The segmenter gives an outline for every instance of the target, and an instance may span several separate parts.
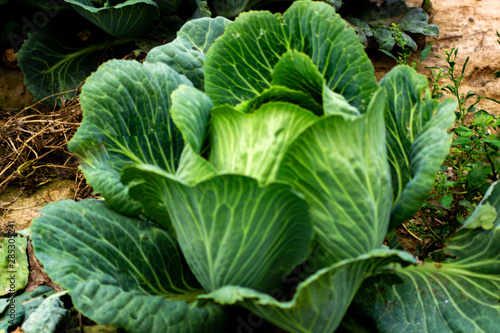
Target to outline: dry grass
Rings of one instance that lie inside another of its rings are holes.
[[[77,165],[77,161],[67,149],[67,144],[81,123],[81,110],[78,98],[67,103],[64,107],[52,109],[36,104],[17,112],[5,111],[0,111],[0,194],[7,186],[21,188],[20,192],[27,191],[32,191],[55,178],[72,179],[77,183],[77,189],[75,193],[75,199],[89,196],[93,190],[86,183],[82,174]]]

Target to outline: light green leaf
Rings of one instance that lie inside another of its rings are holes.
[[[327,264],[358,256],[380,246],[386,235],[391,205],[390,180],[389,166],[387,162],[385,144],[385,132],[383,118],[385,95],[383,91],[378,91],[369,105],[367,115],[356,119],[333,116],[323,118],[303,132],[287,151],[279,170],[277,178],[292,184],[297,191],[303,194],[310,207],[310,212],[318,243],[328,255]]]
[[[125,214],[138,214],[141,205],[132,201],[128,195],[128,188],[119,182],[120,173],[123,167],[137,163],[147,163],[156,164],[171,173],[175,173],[184,144],[181,134],[175,127],[170,118],[170,93],[181,84],[191,84],[188,80],[163,63],[144,64],[134,61],[112,60],[103,65],[89,78],[84,86],[80,97],[83,113],[82,124],[69,144],[69,150],[79,158],[81,168],[89,184],[104,197],[111,208]]]
[[[162,62],[168,65],[180,74],[184,75],[190,79],[195,87],[204,91],[204,69],[205,55],[216,39],[224,33],[225,28],[230,21],[222,17],[216,18],[203,18],[192,20],[183,25],[181,29],[177,32],[177,38],[170,43],[152,49],[148,54],[145,61],[148,63]]]
[[[323,93],[322,97],[323,101],[323,106],[325,115],[339,115],[348,118],[353,119],[361,115],[360,114],[359,110],[355,107],[349,104],[345,97],[331,90],[325,85],[323,87]]]
[[[65,0],[65,2],[72,4],[74,9],[80,14],[105,32],[117,37],[139,37],[151,29],[155,20],[159,17],[159,13],[158,6],[154,0],[129,0],[118,3],[115,5],[106,5],[102,7],[96,7],[95,2],[88,0]],[[107,4],[115,2],[107,0]]]
[[[49,333],[56,332],[56,328],[70,312],[64,308],[64,304],[59,298],[60,294],[54,294],[44,300],[31,314],[27,314],[27,318],[23,323],[21,327],[24,333]]]
[[[270,86],[272,87],[263,91],[263,92],[252,99],[236,105],[236,109],[245,113],[253,113],[262,105],[269,102],[287,102],[312,112],[317,115],[323,115],[323,106],[306,93],[294,90],[281,86]],[[227,106],[219,106],[221,107],[228,107]]]
[[[45,298],[55,292],[52,287],[46,286],[40,286],[31,292],[25,292],[18,296],[12,297],[9,299],[4,299],[0,303],[0,333],[7,333],[7,329],[11,326],[17,326],[21,324],[26,315],[27,315],[42,303]]]
[[[203,291],[185,263],[177,243],[173,234],[154,226],[146,220],[126,217],[110,210],[103,201],[96,200],[86,200],[79,202],[61,201],[47,205],[40,212],[44,215],[34,220],[32,227],[33,234],[32,239],[36,255],[53,281],[69,291],[76,308],[89,318],[102,325],[112,325],[126,329],[131,332],[156,332],[168,330],[174,332],[221,332],[222,309],[213,305],[198,307],[195,298]]]
[[[181,85],[178,89],[174,90],[171,96],[172,103],[171,116],[176,126],[183,136],[185,142],[189,143],[195,152],[200,153],[205,135],[208,120],[211,108],[213,107],[213,103],[205,94],[194,88],[186,85]]]
[[[377,88],[373,68],[354,31],[336,14],[333,7],[325,3],[305,1],[296,1],[282,16],[278,14],[274,15],[268,12],[249,12],[241,14],[232,24],[228,25],[225,33],[214,44],[207,54],[206,65],[206,90],[215,105],[227,104],[234,105],[252,98],[271,86],[273,70],[284,53],[293,49],[308,55],[325,80],[329,88],[345,97],[350,104],[364,111],[371,96]]]
[[[292,104],[280,102],[271,102],[262,105],[259,109],[251,113],[244,113],[227,106],[212,109],[211,128],[211,136],[212,148],[210,160],[218,171],[222,173],[234,173],[253,177],[263,184],[273,181],[281,161],[287,149],[295,138],[319,118],[310,112]]]
[[[452,139],[452,135],[447,133],[449,128],[453,126],[455,118],[454,112],[458,104],[450,99],[441,103],[431,98],[426,78],[407,66],[397,66],[381,80],[380,85],[387,91],[388,108],[386,112],[387,140],[388,156],[391,167],[394,206],[391,213],[391,222],[390,227],[392,228],[411,218],[418,209],[434,185],[434,179],[450,149]]]
[[[331,90],[327,85],[325,80],[312,61],[306,54],[291,50],[284,54],[274,68],[272,75],[272,84],[286,87],[297,91],[301,91],[307,94],[319,104],[323,105],[324,111],[317,115],[327,114],[328,115],[338,114],[353,117],[359,116],[360,114],[357,108],[350,105],[344,96]]]
[[[312,60],[305,54],[292,49],[283,54],[275,66],[272,75],[272,85],[284,86],[291,89],[308,93],[317,103],[322,103],[322,91],[325,84],[325,80]]]
[[[320,270],[299,285],[293,297],[290,301],[281,302],[267,294],[261,293],[251,289],[237,286],[227,286],[198,297],[204,299],[212,299],[223,305],[236,304],[243,306],[288,332],[303,333],[334,332],[340,323],[351,301],[364,278],[379,267],[392,262],[401,262],[405,264],[415,263],[415,259],[409,254],[405,252],[385,249],[377,249],[357,257],[344,260],[326,268]]]
[[[446,247],[447,254],[456,259],[450,262],[436,263],[427,262],[423,265],[398,269],[394,272],[404,283],[389,285],[383,281],[387,274],[382,274],[374,279],[366,280],[354,301],[353,316],[359,315],[371,317],[379,331],[390,332],[398,331],[411,332],[433,332],[437,333],[450,332],[495,332],[500,326],[500,247],[500,186],[497,182],[492,190],[482,203],[483,207],[487,204],[492,205],[497,213],[493,228],[487,231],[481,226],[475,229],[473,224],[468,225],[451,238]]]
[[[194,185],[200,182],[211,178],[217,174],[217,170],[215,169],[213,165],[206,160],[195,152],[190,145],[186,145],[180,160],[179,166],[176,173],[176,177],[183,181],[185,183],[190,185]]]
[[[13,293],[24,288],[28,281],[29,270],[28,263],[28,258],[26,250],[27,246],[27,239],[15,235],[13,229],[9,236],[0,238],[0,276],[2,277],[0,280],[0,296],[1,296]]]
[[[309,253],[312,230],[305,202],[290,191],[290,187],[282,184],[274,184],[259,188],[257,181],[248,177],[233,175],[220,175],[191,187],[183,184],[174,177],[154,166],[141,165],[127,168],[123,171],[122,180],[126,183],[132,181],[131,192],[132,196],[143,203],[146,212],[151,208],[168,212],[174,226],[180,246],[191,269],[206,291],[211,291],[226,285],[238,285],[266,291],[278,286],[283,276],[291,272],[293,268],[304,261]]]
[[[33,94],[35,101],[39,101],[43,99],[42,103],[53,107],[55,105],[61,106],[76,95],[76,90],[92,72],[96,70],[99,64],[99,59],[102,55],[103,50],[110,45],[106,42],[98,44],[87,44],[75,37],[72,32],[50,23],[35,32],[29,32],[28,37],[17,54],[19,61],[19,65],[23,71],[25,85]]]

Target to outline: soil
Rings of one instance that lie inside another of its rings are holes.
[[[461,92],[473,91],[480,95],[494,98],[500,101],[500,79],[495,78],[493,72],[500,70],[500,45],[495,31],[500,31],[500,1],[496,0],[440,0],[432,2],[430,23],[437,25],[440,30],[440,36],[434,39],[428,38],[429,42],[435,40],[430,55],[421,65],[419,72],[429,77],[432,70],[424,67],[435,66],[443,67],[446,63],[434,57],[443,55],[444,51],[458,48],[457,68],[461,69],[467,57],[470,57],[465,73]],[[395,65],[395,61],[385,55],[377,54],[372,59],[376,72],[377,78],[380,79]],[[478,106],[496,114],[500,115],[500,105],[488,100],[483,99]],[[410,6],[421,6],[423,0],[406,0]]]

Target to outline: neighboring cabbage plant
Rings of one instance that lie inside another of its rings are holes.
[[[292,1],[274,0],[270,1],[254,0],[106,0],[64,0],[64,2],[41,2],[33,0],[21,0],[40,11],[33,15],[32,22],[21,16],[5,23],[3,38],[7,35],[11,46],[18,52],[19,64],[24,73],[26,86],[33,94],[35,100],[51,106],[55,104],[61,106],[76,95],[81,84],[103,61],[112,57],[121,58],[125,56],[134,57],[166,41],[170,41],[180,26],[191,19],[221,16],[232,19],[244,11],[268,7],[277,10],[285,10]],[[372,36],[384,50],[391,50],[397,41],[403,42],[414,50],[418,46],[409,34],[423,34],[427,36],[438,36],[438,27],[428,23],[428,15],[420,8],[408,7],[403,0],[385,1],[380,7],[369,1],[352,1],[324,0],[337,9],[341,8],[342,13],[356,29],[362,41],[367,45]],[[11,2],[2,7],[6,11],[16,9],[18,5]],[[392,27],[391,23],[397,23],[397,28]],[[43,23],[39,18],[44,16]]]
[[[415,51],[417,48],[417,44],[414,39],[414,35],[435,36],[439,36],[439,29],[436,25],[428,23],[429,17],[423,9],[418,7],[411,7],[403,0],[387,0],[382,2],[382,4],[367,0],[344,0],[342,7],[342,15],[345,15],[346,19],[356,30],[361,40],[365,46],[370,46],[375,42],[381,48],[386,51],[391,51],[395,45],[400,47],[407,46]],[[406,45],[401,45],[403,40]]]
[[[241,14],[233,23],[207,18],[190,22],[178,41],[156,48],[144,62],[117,60],[106,62],[86,81],[81,94],[84,121],[68,147],[79,159],[86,179],[105,200],[63,201],[47,205],[31,227],[35,252],[53,281],[69,291],[76,309],[99,324],[119,326],[131,332],[225,332],[230,305],[242,306],[288,332],[331,332],[356,322],[372,323],[371,331],[492,332],[500,326],[500,184],[493,184],[475,213],[449,241],[446,250],[454,258],[442,263],[419,263],[408,253],[382,246],[388,231],[412,217],[433,186],[433,180],[450,148],[456,102],[432,100],[425,78],[406,66],[396,67],[377,85],[372,66],[354,30],[327,4],[299,0],[282,15],[256,11]]]

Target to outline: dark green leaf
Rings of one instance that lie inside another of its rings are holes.
[[[48,286],[40,286],[31,292],[25,292],[19,296],[8,298],[0,298],[0,332],[7,332],[7,329],[11,326],[17,326],[21,324],[26,315],[35,310],[43,301],[46,297],[54,293],[54,289]]]
[[[184,3],[184,7],[191,7],[194,3],[194,1],[174,0],[154,0],[154,1],[158,6],[160,11],[163,15],[170,16],[175,15],[180,6]]]
[[[36,255],[53,281],[69,291],[76,308],[89,318],[102,325],[112,325],[124,328],[131,332],[156,332],[165,331],[182,333],[187,332],[195,333],[204,332],[220,333],[222,329],[223,311],[220,307],[212,305],[199,307],[194,299],[203,292],[184,260],[173,234],[158,228],[144,220],[136,218],[130,218],[111,211],[104,202],[96,200],[85,200],[80,202],[62,201],[45,206],[41,212],[43,216],[35,219],[31,228],[33,243]]]
[[[473,142],[467,137],[459,137],[453,141],[453,146],[463,145],[470,144]]]
[[[454,198],[453,199],[453,195],[449,194],[448,195],[444,195],[440,200],[441,206],[442,204],[445,208],[450,209],[452,203]]]
[[[481,187],[486,181],[486,176],[485,176],[483,168],[479,167],[475,167],[470,170],[467,175],[467,180],[469,184],[472,188],[477,189]]]
[[[43,100],[44,104],[51,106],[57,105],[61,106],[76,95],[76,90],[91,73],[97,69],[104,48],[108,47],[109,43],[93,44],[87,44],[83,42],[76,36],[56,25],[49,24],[36,31],[30,33],[17,55],[19,59],[19,65],[23,71],[25,85],[33,94],[35,101]]]
[[[404,16],[398,23],[398,25],[403,31],[407,31],[411,33],[418,33],[422,34],[426,36],[439,36],[439,29],[436,25],[432,24],[428,24],[428,15],[424,12],[422,8],[412,7],[414,8],[409,9]]]
[[[420,58],[419,58],[421,62],[425,60],[430,54],[432,48],[432,44],[429,44],[429,45],[425,47],[425,49],[421,51],[420,56]]]
[[[114,36],[123,38],[138,37],[142,35],[151,29],[155,20],[159,17],[159,13],[158,6],[154,0],[128,0],[114,4],[109,0],[105,3],[110,3],[110,6],[96,7],[93,1],[89,0],[64,0],[68,3],[72,4],[74,9],[84,17],[104,31]]]
[[[490,146],[494,149],[498,151],[499,149],[500,151],[500,140],[492,139],[485,139],[484,141]]]
[[[471,129],[465,126],[461,125],[462,126],[459,126],[455,129],[454,130],[458,135],[468,137],[474,134],[474,131]]]
[[[214,15],[227,17],[230,18],[236,17],[239,14],[252,2],[252,0],[207,0],[208,4],[212,11]]]
[[[170,93],[181,84],[192,85],[189,81],[163,63],[144,64],[134,61],[112,60],[103,65],[89,78],[84,86],[80,97],[83,113],[82,124],[69,144],[69,150],[79,158],[81,168],[89,184],[104,197],[111,208],[126,214],[138,214],[141,206],[129,198],[127,187],[120,183],[119,179],[121,171],[125,166],[143,162],[156,164],[171,173],[175,173],[184,144],[181,134],[173,124],[170,118]]]
[[[151,50],[146,58],[146,62],[151,63],[161,62],[168,65],[180,74],[184,75],[190,79],[196,88],[204,91],[204,69],[205,55],[209,48],[214,43],[215,39],[223,34],[226,26],[230,21],[221,17],[215,18],[202,18],[190,21],[183,25],[181,29],[177,32],[177,38],[172,42],[162,46],[157,47]]]

